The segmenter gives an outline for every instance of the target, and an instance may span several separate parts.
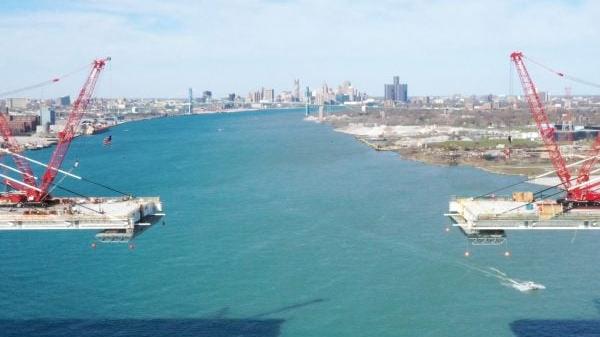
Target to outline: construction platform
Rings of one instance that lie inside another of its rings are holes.
[[[48,205],[43,207],[22,205],[15,207],[4,206],[0,208],[0,230],[93,230],[100,231],[95,235],[100,242],[128,242],[163,218],[162,205],[158,197],[110,197],[108,198],[56,198]]]
[[[450,219],[453,226],[458,227],[475,244],[502,244],[506,238],[506,231],[511,230],[600,230],[600,208],[594,207],[586,207],[570,208],[568,204],[564,204],[555,200],[525,200],[513,197],[464,198],[456,197],[451,200],[449,206],[449,212],[444,215]]]

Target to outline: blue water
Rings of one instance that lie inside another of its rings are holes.
[[[101,146],[103,135],[76,139],[64,167],[69,168],[78,159],[76,173],[138,195],[161,195],[167,215],[165,226],[156,226],[136,239],[136,250],[130,251],[126,245],[101,245],[91,250],[92,232],[0,232],[0,335],[15,336],[332,336],[578,336],[600,334],[598,234],[579,232],[572,244],[573,233],[516,233],[509,236],[510,259],[502,256],[507,247],[469,247],[472,257],[462,257],[468,244],[457,230],[445,233],[447,203],[451,194],[474,195],[517,181],[520,177],[500,176],[465,167],[439,167],[401,159],[396,153],[376,152],[345,134],[333,132],[330,127],[302,121],[303,110],[283,110],[159,119],[125,124],[112,129],[113,145],[109,149]],[[531,294],[521,293],[474,269],[493,266],[514,277],[546,284],[547,290]],[[64,180],[64,186],[85,194],[111,194],[95,186]],[[41,159],[49,157],[50,149],[30,154]]]

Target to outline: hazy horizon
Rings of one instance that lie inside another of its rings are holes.
[[[0,3],[0,29],[7,47],[0,63],[0,70],[3,75],[0,92],[23,87],[79,68],[95,58],[109,56],[114,58],[99,85],[97,97],[187,97],[187,88],[192,87],[197,96],[204,90],[211,90],[216,98],[232,92],[243,96],[262,87],[291,91],[294,77],[300,79],[302,87],[319,88],[325,82],[332,88],[349,79],[358,90],[376,96],[383,96],[383,83],[390,83],[395,74],[408,85],[409,96],[464,94],[509,94],[509,53],[518,50],[554,68],[586,80],[600,82],[600,70],[593,66],[600,53],[594,42],[599,35],[595,20],[600,14],[600,3],[589,1],[461,1],[380,1],[375,5],[367,1],[266,0],[232,1],[221,3],[202,1],[81,1],[76,3],[44,0],[19,2],[10,0]],[[562,96],[565,86],[571,86],[573,94],[600,94],[600,89],[562,80],[531,64],[530,70],[540,90]],[[36,97],[51,97],[76,94],[85,75],[81,72],[52,87],[17,95]],[[513,94],[520,94],[520,88],[513,71]]]

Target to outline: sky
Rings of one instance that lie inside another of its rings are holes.
[[[95,58],[110,56],[112,61],[100,80],[96,96],[107,97],[186,97],[190,86],[198,96],[204,90],[211,90],[216,98],[232,92],[243,95],[263,87],[279,91],[292,89],[294,78],[299,78],[303,87],[320,88],[324,82],[333,87],[348,79],[359,90],[382,97],[384,83],[390,83],[395,74],[408,85],[409,95],[495,94],[520,93],[519,81],[510,69],[509,54],[515,50],[522,50],[527,56],[573,76],[593,82],[600,82],[600,46],[599,1],[535,0],[463,0],[398,0],[234,0],[228,1],[180,0],[111,0],[97,1],[5,0],[0,3],[0,75],[0,92],[23,87],[81,68]],[[600,89],[567,82],[532,64],[529,71],[540,89],[561,95],[569,85],[574,94],[600,94]],[[80,72],[55,85],[21,94],[21,96],[48,97],[77,93],[86,73]]]

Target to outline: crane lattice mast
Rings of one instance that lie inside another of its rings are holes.
[[[76,100],[72,106],[67,122],[64,129],[58,133],[58,143],[53,153],[47,168],[42,178],[40,187],[41,191],[36,197],[36,201],[40,201],[47,197],[49,189],[53,182],[61,166],[68,151],[70,145],[75,135],[81,119],[86,111],[100,74],[103,69],[110,58],[107,58],[94,61],[90,72]]]
[[[554,126],[550,125],[548,117],[535,85],[525,65],[523,52],[512,52],[510,56],[517,70],[530,111],[534,119],[539,132],[548,152],[556,173],[567,193],[566,199],[572,201],[595,202],[600,201],[600,193],[595,191],[594,188],[600,185],[600,181],[590,181],[589,178],[590,171],[597,161],[600,150],[600,134],[596,139],[590,151],[588,159],[581,166],[578,172],[575,184],[565,160],[560,151],[560,148],[554,136],[555,132]],[[563,73],[552,71],[559,76],[564,77]]]

